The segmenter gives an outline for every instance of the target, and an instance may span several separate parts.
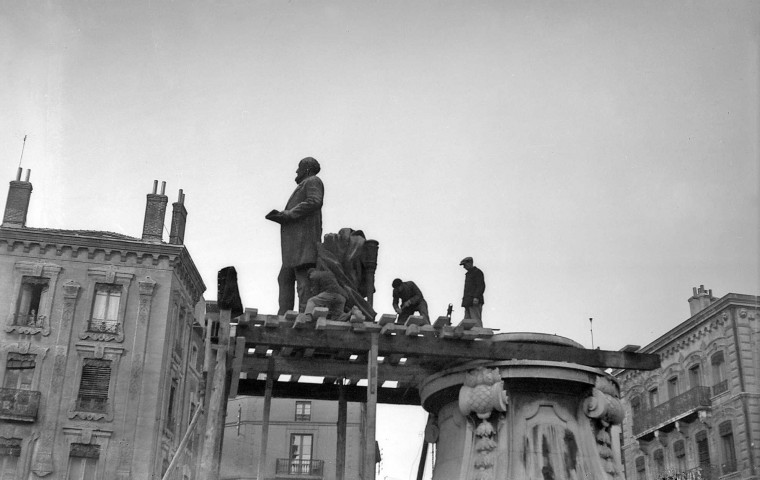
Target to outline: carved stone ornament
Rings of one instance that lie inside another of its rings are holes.
[[[497,451],[498,446],[496,429],[489,419],[494,411],[501,412],[506,412],[508,400],[502,379],[498,368],[491,369],[480,367],[466,373],[464,383],[459,392],[459,410],[465,417],[473,413],[481,420],[474,431],[474,449],[476,453],[473,457],[473,480],[494,480]]]

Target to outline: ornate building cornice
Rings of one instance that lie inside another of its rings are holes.
[[[102,255],[105,261],[115,264],[119,263],[130,266],[141,266],[151,268],[164,268],[174,270],[187,289],[194,303],[198,301],[206,288],[204,283],[185,245],[146,242],[135,238],[103,232],[53,230],[25,228],[0,228],[0,251],[55,260],[95,259],[97,255]]]

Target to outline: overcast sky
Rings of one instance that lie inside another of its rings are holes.
[[[146,196],[155,180],[166,181],[171,203],[183,188],[189,213],[185,242],[207,285],[206,299],[215,299],[216,271],[231,264],[237,268],[244,306],[275,314],[280,260],[278,226],[263,219],[271,208],[282,209],[292,191],[297,161],[308,155],[320,160],[325,187],[324,234],[350,226],[381,242],[375,306],[379,313],[392,312],[390,283],[394,277],[416,281],[428,300],[431,317],[441,316],[452,302],[459,321],[463,278],[460,258],[471,255],[486,277],[484,324],[502,331],[536,331],[568,336],[590,348],[589,318],[594,317],[594,346],[615,350],[627,344],[645,345],[690,316],[687,300],[700,283],[720,297],[728,293],[760,294],[759,121],[760,1],[604,1],[416,2],[396,1],[14,2],[0,0],[0,172],[14,180],[24,135],[28,135],[22,166],[32,169],[33,194],[27,224],[32,227],[91,229],[141,236]]]

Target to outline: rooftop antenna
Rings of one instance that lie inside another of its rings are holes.
[[[593,318],[589,318],[590,326],[591,339],[591,343],[592,349],[594,349],[594,345],[593,330]]]
[[[26,139],[27,139],[27,135],[25,133],[24,139],[23,137],[22,148],[19,163],[19,168],[21,168],[21,165],[23,157]]]

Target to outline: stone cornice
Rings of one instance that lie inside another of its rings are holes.
[[[19,251],[28,254],[34,249],[39,253],[35,256],[54,260],[81,259],[93,260],[100,252],[108,262],[154,267],[158,267],[163,259],[169,268],[175,271],[179,278],[186,286],[194,302],[198,302],[206,287],[185,245],[146,242],[138,239],[120,238],[110,238],[106,236],[98,236],[96,231],[91,235],[86,235],[79,231],[68,233],[64,231],[51,231],[20,228],[0,228],[0,251],[9,252]]]

